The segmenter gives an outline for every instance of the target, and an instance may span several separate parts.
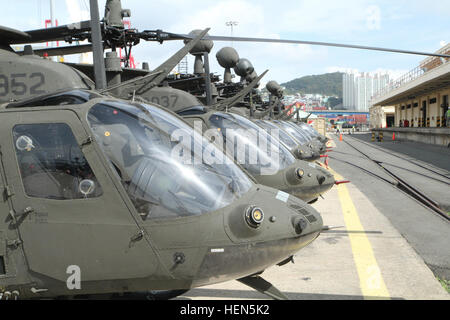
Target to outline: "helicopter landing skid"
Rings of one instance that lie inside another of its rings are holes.
[[[269,282],[259,276],[249,276],[236,280],[256,290],[261,293],[262,293],[276,300],[289,300],[289,298],[281,292],[274,286]]]

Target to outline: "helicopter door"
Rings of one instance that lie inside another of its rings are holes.
[[[8,141],[2,149],[7,178],[13,190],[12,200],[17,227],[20,232],[23,248],[30,270],[38,274],[66,282],[70,275],[79,267],[82,282],[121,279],[145,278],[153,274],[158,266],[158,260],[147,239],[143,235],[118,179],[111,177],[106,167],[75,113],[69,110],[54,110],[50,111],[15,112],[2,114],[2,124],[0,128],[0,136]]]
[[[24,263],[23,258],[23,253],[19,244],[20,240],[18,232],[12,228],[10,228],[11,218],[10,213],[12,208],[9,196],[10,195],[9,186],[5,177],[5,168],[3,165],[3,158],[0,145],[0,191],[2,195],[0,198],[0,284],[7,285],[10,283],[19,284],[23,284],[28,282],[23,273],[19,274],[17,272],[22,269],[17,269],[16,266]],[[0,285],[0,294],[2,289]]]

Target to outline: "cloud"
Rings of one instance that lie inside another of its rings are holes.
[[[191,30],[211,27],[209,34],[229,36],[231,32],[230,27],[226,25],[226,21],[237,21],[238,25],[234,27],[233,36],[281,39],[282,35],[274,25],[282,22],[277,19],[273,22],[272,11],[267,8],[267,3],[253,2],[241,0],[232,0],[230,1],[222,1],[208,2],[202,6],[195,4],[185,3],[185,7],[190,7],[190,14],[185,14],[173,20],[171,25],[167,25],[168,31],[183,33],[187,33]],[[267,69],[271,70],[267,76],[282,81],[292,80],[292,70],[298,70],[299,74],[313,58],[318,64],[321,58],[326,59],[328,49],[306,45],[291,45],[272,43],[257,43],[222,41],[215,41],[210,57],[211,70],[219,74],[223,74],[223,70],[218,64],[215,57],[218,50],[225,46],[233,46],[238,52],[241,58],[246,58],[250,60],[259,74]],[[181,47],[181,43],[175,44],[166,42],[161,47],[154,44],[146,45],[145,54],[151,58],[152,68],[156,66],[168,57],[168,51],[172,52]],[[145,49],[135,48],[134,51],[137,56]],[[189,57],[188,64],[192,69],[193,57]],[[144,22],[139,17],[139,24]],[[171,8],[166,9],[170,12]]]
[[[69,18],[71,22],[74,22],[86,20],[90,19],[90,13],[88,9],[87,11],[88,8],[81,9],[78,0],[65,0],[67,11],[69,14]]]

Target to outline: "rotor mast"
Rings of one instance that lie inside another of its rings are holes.
[[[94,68],[95,80],[96,89],[101,90],[106,89],[107,85],[105,68],[104,59],[104,53],[103,49],[102,36],[100,26],[100,22],[98,4],[98,0],[90,0],[91,30],[92,41],[93,61]]]

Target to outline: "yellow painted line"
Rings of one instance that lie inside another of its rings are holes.
[[[354,234],[350,233],[348,234],[350,241],[353,255],[359,277],[362,293],[365,299],[389,299],[390,295],[388,291],[382,276],[381,271],[377,263],[370,241],[364,233]],[[364,230],[355,207],[350,196],[347,186],[342,184],[337,186],[341,206],[347,230],[352,231],[364,231]],[[330,170],[334,175],[336,180],[344,180],[344,178],[331,169]]]

